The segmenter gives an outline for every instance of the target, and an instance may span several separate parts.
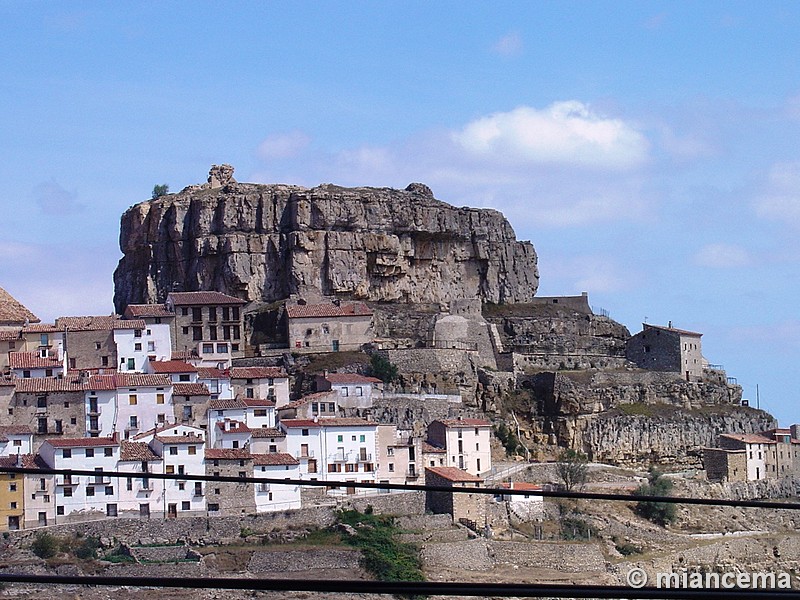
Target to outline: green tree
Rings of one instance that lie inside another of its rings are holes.
[[[156,199],[169,193],[169,184],[158,184],[154,186],[152,193],[152,199]]]
[[[31,546],[31,551],[37,556],[44,559],[52,558],[57,554],[60,542],[56,537],[46,532],[42,532],[37,535]]]
[[[588,460],[587,456],[580,452],[572,449],[566,449],[558,456],[557,471],[559,476],[562,480],[566,491],[571,491],[576,488],[581,488],[586,482],[588,474]]]
[[[670,502],[657,502],[639,501],[636,506],[636,512],[641,516],[661,526],[665,526],[675,521],[677,517],[675,504]],[[655,469],[651,469],[649,476],[649,482],[640,486],[633,493],[634,496],[659,496],[663,497],[670,496],[673,486],[672,482]]]
[[[390,383],[398,379],[399,376],[398,367],[390,362],[387,358],[380,354],[374,353],[370,358],[371,369],[373,376],[379,378],[385,383]]]

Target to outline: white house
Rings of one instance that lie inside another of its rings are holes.
[[[719,439],[719,447],[728,450],[744,450],[748,481],[754,481],[768,478],[768,452],[777,445],[776,441],[757,434],[720,434]]]
[[[117,468],[118,472],[130,472],[131,476],[118,480],[119,496],[118,509],[120,516],[133,516],[141,518],[164,517],[164,480],[148,477],[152,473],[163,473],[163,459],[154,453],[147,443],[124,440],[120,443],[120,457]]]
[[[300,486],[293,484],[260,483],[255,485],[255,500],[257,512],[269,512],[273,511],[297,509],[301,507],[301,499]],[[300,461],[287,453],[269,453],[265,454],[253,454],[253,477],[276,478],[295,480],[300,480]]]
[[[250,428],[250,433],[249,446],[251,453],[255,454],[278,453],[284,453],[287,451],[286,442],[286,433],[280,429],[274,428],[265,428]]]
[[[116,432],[126,439],[136,436],[142,431],[168,421],[173,414],[173,406],[172,397],[173,385],[168,376],[139,373],[118,373],[113,375],[98,375],[90,377],[86,394],[86,407],[87,431],[94,435],[109,435]],[[110,404],[110,391],[114,390],[114,404]]]
[[[53,350],[46,347],[41,347],[38,351],[28,352],[12,352],[8,354],[9,366],[11,372],[15,377],[24,378],[60,377],[64,375],[63,355],[61,349],[61,343],[59,340],[57,349]]]
[[[230,379],[233,390],[234,396],[249,399],[264,399],[273,401],[279,407],[289,402],[289,378],[285,371],[276,367],[232,367],[230,371]]]
[[[147,368],[149,373],[169,376],[173,383],[198,383],[198,368],[191,364],[185,361],[175,360],[161,360],[159,361],[149,361]]]
[[[120,454],[120,445],[115,437],[94,437],[90,438],[77,438],[47,439],[41,445],[39,453],[48,467],[56,469],[93,470],[98,474],[91,476],[56,475],[55,490],[56,521],[60,523],[89,518],[98,518],[103,516],[114,517],[118,516],[119,482],[103,474],[104,471],[112,472],[116,470]]]
[[[377,397],[381,392],[379,386],[383,382],[379,379],[351,373],[326,373],[316,376],[316,391],[336,391],[339,396],[339,405],[346,408],[364,408],[372,406],[373,396]]]
[[[251,430],[246,424],[241,421],[227,419],[222,421],[217,421],[215,425],[214,437],[215,441],[215,448],[228,449],[243,449],[248,447],[251,435]]]
[[[329,418],[314,420],[294,419],[282,420],[279,425],[287,434],[286,441],[287,452],[301,461],[301,477],[346,483],[351,482],[375,482],[376,438],[377,424],[358,418]],[[356,493],[356,488],[347,488],[347,493],[352,494]]]
[[[116,347],[120,372],[146,372],[148,361],[162,361],[171,359],[171,337],[169,324],[146,324],[142,321],[138,321],[144,324],[144,328],[114,327],[113,332],[113,337]]]
[[[230,380],[230,374],[228,370],[209,367],[198,367],[197,372],[198,377],[197,381],[206,385],[210,393],[211,400],[230,398],[234,397],[233,391]]]
[[[29,426],[13,425],[0,426],[0,456],[24,455],[32,453],[33,441],[33,433]]]
[[[469,418],[460,418],[433,421],[428,428],[428,442],[433,445],[446,450],[446,466],[459,468],[473,475],[479,475],[492,469],[491,458],[490,440],[491,424],[488,420]]]
[[[179,475],[205,475],[204,459],[205,445],[205,436],[202,429],[184,425],[173,425],[153,434],[149,432],[139,441],[146,441],[152,435],[150,446],[156,455],[160,456],[163,460],[164,473]],[[206,505],[204,493],[204,485],[202,481],[193,481],[186,479],[164,480],[164,503],[167,518],[175,518],[180,514],[186,516],[197,516],[205,513]]]

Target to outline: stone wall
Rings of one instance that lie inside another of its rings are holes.
[[[746,481],[747,477],[747,473],[746,454],[744,450],[738,451],[734,451],[717,448],[705,448],[703,451],[703,465],[707,473],[708,479],[712,481]]]
[[[334,569],[345,570],[352,572],[358,571],[361,553],[356,549],[323,548],[319,549],[268,551],[258,551],[254,552],[247,566],[247,571],[262,576],[270,574],[274,576],[279,576],[283,573]]]

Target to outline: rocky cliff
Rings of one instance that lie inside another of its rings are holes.
[[[453,299],[477,297],[492,303],[530,302],[538,287],[537,255],[531,243],[517,241],[513,229],[500,212],[485,209],[457,208],[436,199],[426,185],[412,184],[403,190],[384,188],[344,188],[330,185],[308,188],[285,185],[244,184],[210,178],[209,183],[132,206],[121,218],[120,246],[124,255],[114,273],[116,310],[121,312],[128,303],[162,302],[169,291],[214,289],[254,302],[271,302],[295,294],[310,298],[326,295],[392,302],[447,302]]]

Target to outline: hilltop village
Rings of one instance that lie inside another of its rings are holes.
[[[151,518],[246,515],[298,509],[321,493],[332,499],[380,492],[348,484],[369,483],[478,486],[497,479],[497,461],[552,461],[564,447],[611,464],[705,467],[708,479],[727,482],[775,479],[800,474],[800,444],[796,427],[779,430],[770,415],[748,407],[735,380],[703,357],[700,333],[646,323],[636,335],[589,304],[588,295],[539,298],[535,251],[530,244],[516,241],[508,223],[497,212],[455,208],[435,200],[427,187],[416,183],[403,190],[268,187],[234,182],[231,167],[213,167],[208,183],[135,206],[123,218],[123,258],[115,276],[117,314],[58,318],[47,325],[5,291],[0,292],[0,465],[33,469],[33,473],[0,475],[0,529],[9,530],[116,517]],[[485,498],[456,502],[455,495],[431,497],[428,509],[480,523]],[[192,475],[271,478],[325,482],[325,487],[308,489],[298,485],[192,481]],[[35,469],[95,470],[96,476],[51,475]],[[116,471],[131,474],[121,480],[104,474]],[[397,214],[374,216],[391,205]],[[154,473],[177,476],[173,479],[152,478]]]

